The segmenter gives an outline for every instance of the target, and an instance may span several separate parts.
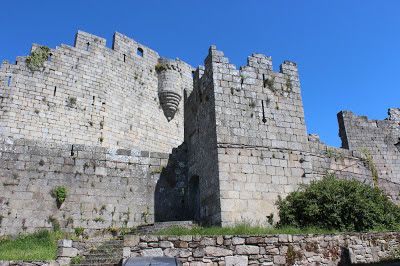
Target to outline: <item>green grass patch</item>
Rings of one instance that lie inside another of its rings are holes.
[[[22,235],[17,238],[13,240],[8,239],[4,239],[0,241],[0,260],[6,260],[4,261],[13,260],[52,260],[56,259],[57,245],[56,241],[59,239],[67,238],[65,233],[61,231],[56,231],[56,232],[44,230],[42,231],[28,235]]]
[[[306,228],[299,228],[291,226],[278,228],[274,227],[270,228],[266,227],[255,226],[251,226],[247,224],[239,224],[232,227],[218,227],[214,226],[210,227],[197,227],[189,230],[175,227],[155,233],[155,235],[249,235],[272,234],[296,234],[319,233],[336,233],[340,231],[335,230],[331,230],[318,228],[314,227]]]

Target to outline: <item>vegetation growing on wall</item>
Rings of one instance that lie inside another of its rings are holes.
[[[26,64],[27,62],[27,67],[33,72],[44,69],[44,62],[48,60],[50,56],[50,52],[51,50],[49,47],[45,46],[39,46],[39,48],[34,51],[31,52],[29,56],[25,59]]]
[[[271,91],[275,92],[276,91],[275,84],[275,76],[271,77],[270,79],[268,78],[263,81],[264,83],[264,87],[268,87]]]
[[[67,197],[67,190],[65,186],[59,186],[55,188],[54,188],[52,192],[52,195],[55,199],[56,197],[57,206],[60,207],[63,202],[64,202]]]
[[[162,71],[167,69],[167,67],[160,63],[157,63],[155,66],[155,70],[158,72]]]
[[[286,74],[286,89],[287,87],[286,92],[288,92],[289,93],[293,91],[293,85],[291,81],[290,75]]]
[[[361,148],[360,150],[361,154],[365,157],[362,157],[362,160],[367,161],[369,165],[370,169],[372,173],[374,184],[375,186],[379,188],[378,181],[378,175],[377,170],[374,164],[373,159],[371,154],[370,156],[370,151],[366,148]]]
[[[308,185],[304,185],[297,191],[290,193],[284,200],[279,199],[277,203],[280,211],[280,226],[312,227],[313,226],[330,229],[337,229],[343,231],[362,231],[374,229],[385,229],[396,230],[400,229],[400,207],[391,202],[379,187],[373,187],[355,180],[341,180],[333,174],[328,174],[321,180],[312,182]]]

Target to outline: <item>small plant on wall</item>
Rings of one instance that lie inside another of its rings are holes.
[[[39,48],[32,52],[30,54],[25,60],[26,64],[27,62],[27,67],[33,72],[44,69],[44,62],[48,60],[50,57],[50,48],[46,46],[39,46]]]
[[[58,209],[59,208],[60,208],[62,203],[64,202],[67,197],[67,190],[65,186],[57,186],[59,187],[55,187],[52,192],[52,196],[56,199]]]
[[[158,72],[160,72],[167,69],[167,67],[160,63],[157,63],[155,66],[155,70]]]
[[[290,75],[286,74],[286,84],[287,90],[285,91],[289,93],[293,91],[293,85],[291,81]]]
[[[151,207],[147,206],[147,210],[146,211],[142,213],[142,218],[144,222],[144,224],[149,224],[149,216],[152,214],[149,212],[150,208]]]
[[[67,107],[72,108],[76,105],[77,101],[77,98],[75,97],[68,97],[67,102]]]
[[[75,231],[75,235],[78,237],[84,234],[84,230],[83,227],[77,227],[73,230]]]
[[[268,87],[271,91],[275,92],[276,91],[275,84],[275,78],[274,76],[269,79],[268,78],[263,81],[264,82],[263,86],[264,84],[264,87]]]

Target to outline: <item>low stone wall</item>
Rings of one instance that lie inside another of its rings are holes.
[[[165,236],[143,235],[125,235],[123,253],[124,259],[141,256],[146,257],[177,257],[185,265],[211,265],[215,266],[242,265],[325,265],[344,265],[377,262],[390,255],[391,250],[398,247],[400,243],[400,232],[372,232],[370,233],[306,234],[298,235],[281,234],[277,235],[235,235],[213,236]],[[95,249],[100,246],[101,242],[58,240],[57,261],[16,261],[10,262],[0,261],[0,266],[19,265],[67,265],[74,256],[87,254],[91,249]]]
[[[125,235],[124,240],[124,257],[149,256],[157,256],[178,257],[184,265],[246,265],[250,264],[263,265],[323,264],[331,265],[357,263],[368,263],[378,261],[388,256],[391,249],[398,246],[400,241],[400,232],[374,232],[370,233],[339,233],[335,234],[273,235],[249,235],[201,236],[152,236]]]

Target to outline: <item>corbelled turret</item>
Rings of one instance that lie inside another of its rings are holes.
[[[182,76],[180,64],[180,60],[176,60],[160,58],[159,63],[155,66],[158,73],[158,94],[161,106],[166,117],[168,121],[171,121],[174,117],[181,99],[182,97]]]

